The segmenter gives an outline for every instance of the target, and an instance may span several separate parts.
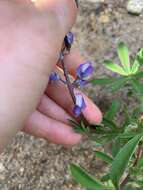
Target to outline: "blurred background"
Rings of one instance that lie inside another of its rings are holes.
[[[19,133],[14,140],[12,145],[10,145],[0,157],[0,190],[83,190],[79,185],[74,182],[70,176],[68,169],[69,163],[73,162],[79,164],[88,170],[92,174],[98,176],[102,171],[106,170],[102,162],[97,159],[94,152],[95,150],[100,149],[95,143],[85,139],[81,144],[71,148],[65,148],[62,146],[54,145],[49,143],[44,140],[38,139]],[[116,54],[116,45],[118,41],[125,41],[130,48],[131,53],[131,57],[136,53],[139,48],[143,47],[143,23],[142,4],[138,7],[128,5],[128,1],[124,0],[80,0],[79,16],[73,30],[75,37],[75,48],[79,48],[82,54],[85,58],[93,61],[95,66],[95,76],[98,77],[105,75],[110,75],[109,71],[106,70],[102,64],[104,59],[112,59],[118,62]],[[86,92],[101,108],[103,112],[108,108],[112,100],[112,96],[105,93],[99,88],[94,88],[90,85],[86,91]]]

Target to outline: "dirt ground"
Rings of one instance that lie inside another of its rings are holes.
[[[96,160],[94,151],[98,148],[95,143],[87,140],[76,146],[70,149],[48,143],[44,140],[38,139],[19,133],[15,139],[12,145],[8,147],[0,157],[0,190],[84,190],[71,179],[68,168],[69,163],[73,162],[79,164],[87,169],[92,174],[97,175],[101,172],[102,164],[99,160]],[[108,75],[110,73],[106,71],[102,65],[103,60],[106,58],[113,58],[116,62],[116,45],[119,40],[125,41],[129,46],[131,50],[131,56],[141,47],[143,47],[143,38],[142,34],[143,30],[143,14],[139,16],[134,16],[126,12],[126,1],[120,0],[107,0],[106,3],[92,3],[91,0],[81,0],[80,5],[79,17],[73,31],[75,32],[76,39],[75,46],[79,48],[82,54],[88,59],[94,61],[96,70],[96,76]],[[90,87],[87,92],[101,107],[109,101],[111,100],[106,101],[106,94],[102,94],[102,91],[97,90]]]

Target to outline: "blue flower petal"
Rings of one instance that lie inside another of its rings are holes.
[[[58,81],[60,79],[59,75],[55,72],[53,72],[50,74],[49,81]]]
[[[89,77],[94,71],[94,67],[93,67],[91,62],[87,61],[89,62],[86,62],[82,64],[78,67],[76,72],[78,77],[82,79]]]
[[[67,42],[71,45],[72,44],[74,40],[74,36],[72,32],[69,32],[66,36],[66,38]]]
[[[88,82],[85,80],[79,80],[79,83],[80,87],[85,87],[83,86],[87,85]]]
[[[86,106],[83,96],[79,93],[75,95],[76,99],[76,102],[73,112],[76,116],[79,116],[81,113],[86,107]]]
[[[73,111],[74,115],[78,117],[78,115],[79,117],[82,111],[80,107],[76,106],[75,106]]]

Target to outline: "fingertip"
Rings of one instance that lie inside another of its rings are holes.
[[[85,97],[86,107],[84,111],[83,112],[84,115],[91,125],[92,124],[100,124],[102,121],[103,115],[102,117],[102,112],[100,110],[89,98]]]

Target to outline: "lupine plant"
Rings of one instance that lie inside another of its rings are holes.
[[[90,139],[103,147],[109,144],[112,149],[106,152],[95,151],[95,155],[108,165],[108,172],[101,177],[101,179],[96,179],[96,177],[91,175],[79,166],[75,164],[71,164],[70,167],[71,174],[75,180],[83,186],[87,190],[143,190],[143,140],[142,141],[143,133],[143,81],[142,83],[143,76],[143,72],[141,68],[143,64],[143,49],[140,49],[133,60],[130,59],[128,48],[124,42],[119,42],[117,49],[118,56],[120,60],[121,64],[116,64],[109,60],[104,60],[104,66],[111,71],[117,74],[116,77],[111,77],[97,78],[90,80],[88,79],[95,70],[90,61],[81,64],[76,71],[76,78],[72,81],[64,62],[64,57],[70,53],[70,49],[74,39],[73,33],[69,32],[65,38],[62,50],[58,61],[62,68],[64,73],[65,79],[61,78],[58,73],[52,71],[50,78],[50,82],[58,81],[66,84],[74,104],[73,114],[75,115],[75,120],[68,121],[75,129],[78,132],[89,137]],[[102,123],[99,125],[90,125],[82,113],[87,106],[81,93],[77,92],[76,88],[85,86],[90,83],[96,88],[97,85],[103,86],[107,93],[116,93],[120,91],[125,93],[127,98],[124,102],[121,98],[117,100],[112,100],[112,104],[105,114]],[[122,122],[118,121],[119,113],[122,113]],[[130,106],[128,99],[135,102],[132,107]]]
[[[101,179],[96,179],[96,177],[91,175],[79,166],[75,164],[71,164],[70,167],[71,174],[75,180],[83,186],[87,190],[143,190],[143,139],[143,81],[142,83],[143,76],[143,72],[141,69],[143,62],[143,49],[140,49],[134,59],[130,60],[128,48],[126,44],[121,41],[118,45],[117,51],[121,64],[116,64],[109,60],[104,60],[104,66],[111,71],[117,74],[116,77],[94,78],[96,79],[89,80],[89,78],[94,71],[94,67],[90,61],[81,64],[76,71],[76,78],[72,81],[64,62],[64,57],[70,53],[70,49],[74,39],[73,33],[69,32],[65,38],[63,46],[58,63],[61,64],[65,79],[61,78],[59,74],[55,72],[52,72],[50,78],[50,82],[58,81],[66,84],[74,104],[73,113],[76,119],[69,121],[76,131],[87,136],[92,140],[103,147],[109,144],[111,148],[108,152],[95,151],[96,156],[108,165],[108,172],[102,175]],[[125,93],[127,98],[126,101],[121,100],[112,100],[112,104],[104,115],[103,122],[99,125],[90,125],[82,113],[87,106],[81,93],[77,92],[76,88],[85,86],[90,83],[96,88],[97,85],[104,86],[104,89],[109,93],[116,93],[120,91]],[[132,107],[130,106],[128,99],[135,102]],[[118,120],[119,113],[122,113],[122,121]]]
[[[85,124],[83,120],[80,122],[72,121],[73,126],[75,127],[77,131],[88,136],[92,140],[103,147],[109,144],[111,148],[110,152],[105,152],[95,151],[96,157],[100,159],[107,164],[108,169],[107,173],[102,175],[101,179],[96,179],[96,177],[91,175],[79,166],[75,164],[70,165],[71,174],[75,180],[83,186],[87,190],[142,190],[143,188],[143,121],[143,84],[142,80],[143,76],[143,72],[141,69],[143,62],[143,50],[141,48],[133,60],[130,60],[128,48],[125,43],[122,42],[118,44],[117,51],[121,64],[116,64],[109,60],[104,60],[104,66],[112,72],[117,73],[116,77],[109,77],[94,79],[90,80],[90,83],[95,87],[98,85],[103,86],[107,93],[117,93],[118,91],[125,92],[127,99],[123,101],[121,96],[120,100],[113,100],[111,106],[104,115],[102,124],[93,126]],[[119,112],[123,116],[122,121],[118,121]],[[135,102],[131,108],[128,99]]]
[[[83,63],[77,68],[75,80],[71,80],[64,62],[64,57],[71,52],[70,51],[74,38],[73,34],[70,31],[65,37],[59,60],[59,65],[60,63],[65,77],[64,81],[56,72],[51,73],[50,82],[58,81],[64,83],[67,87],[74,105],[73,114],[75,115],[75,119],[68,122],[77,130],[75,131],[87,136],[99,146],[103,147],[109,145],[110,149],[109,151],[95,151],[95,156],[107,164],[108,169],[107,173],[101,173],[101,177],[100,179],[95,176],[90,175],[86,170],[77,165],[72,163],[70,167],[71,174],[75,180],[83,186],[87,190],[143,190],[143,73],[142,69],[143,61],[143,49],[140,49],[137,53],[134,59],[130,60],[128,48],[124,42],[118,43],[117,51],[120,62],[120,64],[116,64],[109,60],[104,60],[104,66],[108,69],[116,74],[116,77],[106,77],[89,80],[90,75],[93,73],[94,69],[90,61]],[[109,109],[105,112],[103,120],[100,125],[90,125],[82,113],[87,106],[81,93],[77,93],[76,88],[85,86],[90,83],[95,87],[99,85],[104,86],[104,90],[108,93],[116,93],[120,91],[120,95],[122,92],[126,96],[126,100],[123,100],[121,96],[118,99],[112,100],[112,104]],[[122,117],[122,121],[119,120],[119,113]],[[78,0],[75,0],[77,4],[78,6]],[[133,106],[130,106],[130,101]]]

